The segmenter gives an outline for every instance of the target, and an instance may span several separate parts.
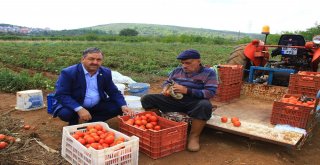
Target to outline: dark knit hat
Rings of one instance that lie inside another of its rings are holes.
[[[186,50],[180,53],[177,57],[177,59],[181,60],[188,59],[200,59],[200,55],[198,51],[193,49],[189,49],[187,50]]]

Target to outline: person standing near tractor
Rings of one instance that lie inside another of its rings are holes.
[[[58,116],[61,120],[68,122],[71,125],[78,124],[79,120],[86,122],[105,121],[123,113],[133,115],[133,111],[129,108],[127,106],[123,96],[114,83],[113,84],[111,70],[105,67],[101,66],[103,61],[103,54],[101,50],[97,48],[89,48],[84,50],[82,54],[81,63],[68,67],[62,70],[60,75],[56,84],[56,89],[52,105],[54,118]]]
[[[164,113],[169,112],[181,112],[185,113],[192,118],[192,122],[191,129],[188,140],[188,151],[200,151],[199,137],[207,121],[211,118],[213,107],[209,99],[215,95],[218,83],[215,72],[212,69],[202,66],[199,52],[193,49],[189,49],[184,51],[177,56],[177,59],[180,60],[182,66],[177,68],[171,72],[168,78],[163,84],[164,88],[161,94],[150,94],[144,95],[141,99],[142,107],[147,111],[153,111],[159,114],[159,110]]]

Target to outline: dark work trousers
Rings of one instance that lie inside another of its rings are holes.
[[[210,119],[212,114],[212,105],[209,99],[199,99],[184,95],[183,99],[178,100],[171,97],[167,97],[161,94],[146,94],[148,95],[144,95],[141,99],[142,107],[145,109],[151,109],[155,108],[160,110],[163,112],[182,112],[195,119],[206,120],[206,121]]]
[[[109,101],[108,102],[100,101],[98,104],[91,108],[84,108],[88,110],[92,117],[92,118],[89,122],[105,121],[109,119],[117,116],[122,114],[121,106],[120,108],[115,102]],[[69,125],[73,125],[78,124],[79,120],[79,116],[78,115],[75,111],[68,108],[62,107],[62,108],[58,110],[57,115],[60,119],[64,121],[69,122]]]

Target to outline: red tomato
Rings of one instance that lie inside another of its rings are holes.
[[[91,145],[90,146],[95,149],[97,150],[100,144],[98,143],[91,143]]]
[[[150,118],[151,115],[152,117],[152,115],[148,113],[144,115],[148,118]]]
[[[14,143],[16,139],[14,137],[10,136],[6,136],[6,138],[10,143]]]
[[[140,120],[147,120],[147,117],[143,115],[139,117],[142,119]]]
[[[79,135],[77,134],[73,134],[72,137],[77,140],[79,139]]]
[[[145,125],[140,125],[139,128],[143,130],[147,129],[146,128]]]
[[[149,123],[147,123],[145,127],[147,128],[145,129],[153,129],[153,124]]]
[[[232,117],[231,120],[233,124],[235,121],[239,121],[239,118],[236,117]]]
[[[87,137],[89,138],[85,139],[88,144],[90,144],[95,142],[95,139],[92,137]]]
[[[0,141],[0,150],[6,148],[8,144],[7,143],[2,141],[1,143]]]
[[[161,130],[161,127],[159,125],[155,125],[157,126],[154,126],[154,130],[158,130],[157,131]]]
[[[80,131],[76,131],[75,134],[76,134],[80,137],[84,137],[85,134],[84,133]]]
[[[226,123],[228,120],[228,118],[224,116],[222,117],[221,118],[221,122]]]
[[[108,148],[109,146],[109,144],[105,143],[104,143],[101,145],[105,148]]]
[[[105,141],[105,143],[109,144],[109,145],[113,143],[114,141],[114,136],[108,136],[104,139]]]
[[[151,116],[149,118],[151,123],[152,122],[157,122],[157,120],[158,120],[156,116]]]
[[[0,141],[1,141],[5,139],[6,139],[6,135],[2,134],[0,134]]]
[[[147,120],[143,119],[141,121],[141,125],[146,125],[148,123]]]
[[[97,135],[95,136],[93,136],[93,137],[95,141],[95,142],[99,142],[100,141],[100,137]]]
[[[236,121],[232,124],[236,127],[240,127],[241,126],[241,122],[240,121]]]
[[[103,126],[99,124],[97,124],[93,127],[97,130],[100,131],[103,129]]]
[[[158,125],[158,123],[156,122],[150,122],[151,124],[155,126],[156,125]]]
[[[86,143],[85,139],[81,138],[78,139],[78,140],[81,144],[85,145]]]
[[[136,119],[134,124],[139,125],[139,126],[143,124],[142,123],[140,119]]]

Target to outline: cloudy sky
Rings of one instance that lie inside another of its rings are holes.
[[[23,26],[41,28],[49,28],[55,30],[72,29],[112,23],[141,23],[171,25],[219,30],[225,30],[255,33],[260,33],[263,25],[269,25],[271,33],[279,33],[282,31],[306,30],[308,28],[313,27],[320,22],[320,18],[319,9],[315,9],[320,6],[320,0],[222,0],[2,0],[0,8],[0,23],[4,23]]]

